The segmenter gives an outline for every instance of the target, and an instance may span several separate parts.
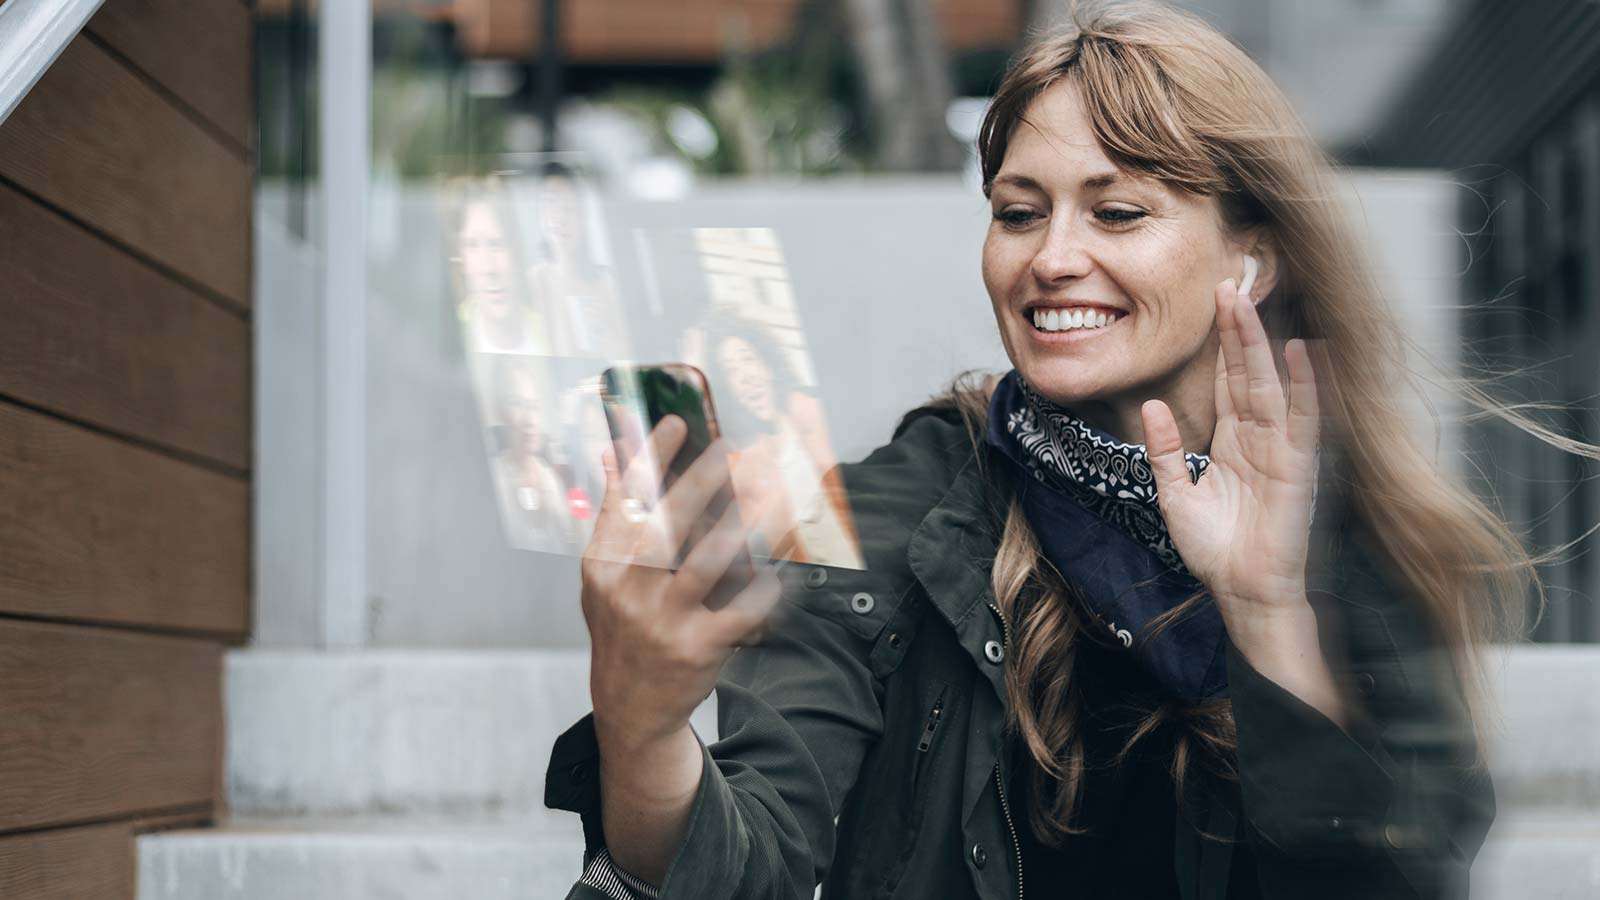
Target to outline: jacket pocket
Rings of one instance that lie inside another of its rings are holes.
[[[945,734],[949,731],[955,692],[950,684],[940,679],[931,683],[922,726],[913,750],[912,777],[913,821],[920,821],[926,802],[930,781],[935,781]]]

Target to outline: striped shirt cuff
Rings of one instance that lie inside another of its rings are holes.
[[[601,847],[587,865],[579,883],[598,889],[612,900],[657,900],[659,889],[624,871],[613,862],[606,848]]]

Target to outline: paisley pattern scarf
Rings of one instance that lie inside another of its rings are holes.
[[[1119,441],[1036,394],[1014,370],[1001,379],[991,401],[985,439],[1015,471],[1019,502],[1046,558],[1082,594],[1091,615],[1174,696],[1194,703],[1226,695],[1225,630],[1220,613],[1207,594],[1190,612],[1157,632],[1149,628],[1154,619],[1205,588],[1187,570],[1168,536],[1156,502],[1154,478],[1144,446]],[[1206,455],[1186,454],[1191,479],[1198,481],[1210,463]]]
[[[1017,377],[1026,404],[1007,417],[1006,428],[1046,476],[1053,476],[1058,486],[1075,494],[1082,504],[1155,553],[1167,565],[1188,573],[1169,537],[1157,504],[1155,478],[1144,446],[1122,442],[1040,396]],[[1208,455],[1185,453],[1191,482],[1197,482],[1210,463]]]

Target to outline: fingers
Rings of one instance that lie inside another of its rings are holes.
[[[701,622],[697,627],[704,629],[706,637],[721,646],[733,647],[756,642],[781,598],[781,584],[774,570],[769,566],[760,566],[755,579],[726,606],[719,610],[701,609]]]
[[[1231,410],[1242,420],[1250,418],[1250,397],[1248,387],[1247,366],[1234,309],[1238,306],[1236,287],[1233,279],[1227,279],[1218,285],[1215,294],[1217,308],[1216,317]]]
[[[1286,403],[1283,384],[1275,364],[1269,339],[1254,304],[1247,297],[1241,296],[1235,300],[1234,316],[1244,355],[1250,418],[1263,425],[1282,426],[1286,417]]]
[[[1158,501],[1169,499],[1191,485],[1182,445],[1181,435],[1171,411],[1163,401],[1151,399],[1142,405],[1141,414],[1148,457],[1156,483]]]
[[[672,601],[678,606],[691,606],[703,602],[734,561],[747,551],[749,530],[744,526],[736,504],[730,504],[713,528],[699,539],[674,576],[670,593]]]
[[[722,490],[731,490],[731,449],[724,440],[713,442],[672,485],[662,499],[659,509],[660,524],[674,551],[681,545],[707,511],[708,507]]]
[[[601,453],[605,473],[605,487],[586,555],[601,560],[616,562],[631,562],[639,554],[641,541],[648,534],[641,527],[648,519],[649,498],[656,496],[659,474],[658,459],[671,458],[682,444],[687,432],[686,425],[677,416],[667,416],[653,429],[647,440],[635,438],[626,471],[619,471],[616,450],[609,446]]]
[[[652,428],[647,440],[642,441],[639,449],[633,453],[622,476],[625,495],[620,499],[642,501],[648,506],[660,495],[660,480],[664,465],[676,456],[687,437],[687,425],[680,416],[666,415]]]
[[[1291,446],[1308,453],[1314,451],[1317,445],[1320,417],[1314,369],[1307,344],[1303,339],[1293,339],[1285,346],[1285,357],[1290,379],[1287,431]]]
[[[1214,402],[1218,421],[1236,414],[1230,392],[1225,354],[1219,346],[1216,360],[1214,386]]]

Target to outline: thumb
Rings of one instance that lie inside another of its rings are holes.
[[[1171,411],[1163,401],[1152,399],[1142,405],[1141,414],[1148,458],[1156,484],[1158,501],[1165,502],[1192,487],[1183,449],[1181,436]]]

